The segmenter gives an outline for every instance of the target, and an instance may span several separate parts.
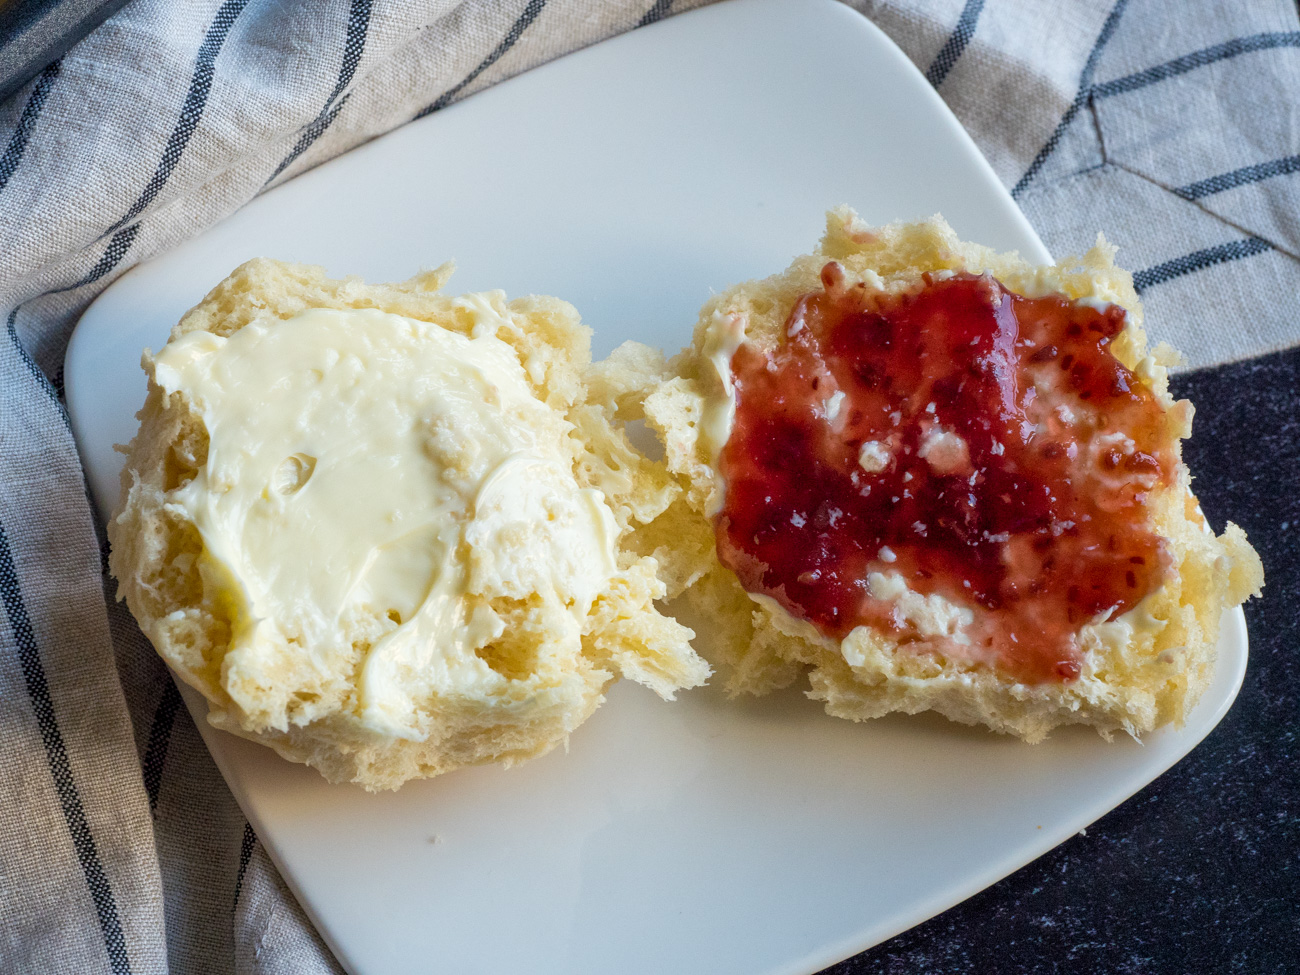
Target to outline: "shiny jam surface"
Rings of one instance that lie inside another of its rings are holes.
[[[1081,672],[1078,632],[1085,624],[1122,615],[1160,585],[1169,562],[1163,541],[1150,529],[1144,503],[1148,491],[1171,480],[1177,458],[1162,445],[1163,411],[1153,394],[1107,348],[1124,326],[1124,310],[1114,305],[1095,307],[1057,296],[1025,299],[986,275],[925,276],[913,291],[888,296],[845,282],[842,268],[832,261],[822,272],[823,287],[795,303],[781,346],[768,353],[743,343],[731,360],[737,398],[734,425],[719,458],[726,499],[714,522],[719,556],[750,592],[765,594],[837,640],[862,623],[885,631],[899,641],[989,663],[1023,683],[1074,680]],[[899,578],[914,595],[900,597]]]

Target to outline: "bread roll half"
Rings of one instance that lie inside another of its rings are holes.
[[[653,607],[664,591],[654,558],[629,551],[625,536],[660,515],[681,490],[663,468],[638,453],[612,424],[617,370],[591,371],[588,331],[570,305],[555,298],[441,294],[449,266],[388,286],[328,278],[320,268],[255,259],[236,270],[180,321],[163,351],[143,358],[150,386],[122,476],[122,503],[109,524],[110,567],[134,616],[174,673],[208,698],[210,723],[317,768],[327,779],[377,790],[484,761],[513,764],[554,748],[591,714],[616,676],[631,677],[665,698],[704,681],[710,669],[690,648],[691,631]]]
[[[1056,726],[1075,723],[1136,735],[1184,718],[1212,680],[1221,615],[1263,586],[1262,564],[1237,525],[1215,537],[1199,511],[1179,444],[1191,432],[1192,406],[1169,395],[1166,370],[1177,358],[1167,346],[1148,351],[1139,298],[1104,240],[1082,257],[1043,267],[960,240],[942,219],[870,228],[843,207],[830,213],[821,246],[776,276],[735,286],[705,304],[691,346],[675,361],[675,375],[649,393],[643,409],[684,492],[637,542],[660,561],[670,594],[683,593],[714,626],[716,654],[731,692],[760,694],[808,676],[809,693],[833,715],[854,720],[930,710],[1037,742]]]

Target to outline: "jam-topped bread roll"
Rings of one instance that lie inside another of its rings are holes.
[[[959,241],[942,219],[871,229],[846,208],[831,212],[821,248],[773,278],[737,286],[708,302],[675,376],[649,395],[644,408],[687,492],[656,524],[646,549],[662,555],[672,590],[683,590],[720,632],[719,645],[731,691],[761,693],[808,673],[812,695],[833,715],[854,719],[928,710],[1038,741],[1054,726],[1077,722],[1137,734],[1183,718],[1211,680],[1221,614],[1263,586],[1261,564],[1238,527],[1215,538],[1197,509],[1179,444],[1191,431],[1192,405],[1170,398],[1165,369],[1176,357],[1167,347],[1148,352],[1137,295],[1105,244],[1052,268]]]
[[[329,779],[381,789],[474,763],[523,761],[562,742],[601,703],[604,686],[621,674],[665,696],[703,682],[710,671],[688,644],[691,632],[653,607],[663,590],[654,560],[627,551],[624,537],[662,512],[679,490],[662,466],[648,461],[611,425],[612,411],[589,395],[587,380],[610,385],[610,371],[592,372],[588,333],[570,304],[546,296],[508,300],[499,292],[450,297],[439,293],[449,267],[391,286],[328,279],[320,268],[257,260],[240,267],[179,322],[162,352],[144,357],[150,387],[122,479],[122,503],[109,528],[112,573],[141,627],[174,671],[209,700],[209,722],[318,768]]]

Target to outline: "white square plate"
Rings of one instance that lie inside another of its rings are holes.
[[[248,818],[339,958],[355,975],[438,972],[806,974],[855,953],[953,905],[1061,842],[1166,770],[1209,732],[1235,698],[1247,656],[1243,615],[1228,616],[1215,683],[1184,728],[1151,734],[1144,746],[1071,729],[1038,746],[930,718],[894,718],[858,725],[832,719],[796,692],[737,704],[706,688],[667,705],[639,686],[620,685],[565,749],[515,770],[475,768],[378,796],[327,784],[314,772],[205,725],[203,701],[187,695],[209,747]],[[176,319],[239,262],[256,255],[323,264],[333,273],[398,280],[454,255],[460,263],[454,289],[552,293],[573,301],[594,330],[597,356],[632,337],[675,351],[687,342],[698,308],[714,289],[779,270],[818,240],[825,208],[848,201],[873,223],[943,212],[962,236],[1045,260],[1045,250],[965,133],[905,56],[863,17],[831,1],[733,0],[634,32],[562,59],[372,142],[261,197],[206,234],[124,275],[85,313],[69,348],[65,373],[73,425],[100,511],[113,508],[121,459],[110,446],[130,440],[146,385],[137,364],[142,346],[160,347]]]

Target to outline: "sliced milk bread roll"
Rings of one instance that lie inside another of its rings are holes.
[[[927,709],[1038,742],[1055,726],[1076,723],[1137,735],[1184,717],[1211,681],[1221,615],[1263,586],[1261,563],[1238,526],[1214,536],[1199,511],[1179,449],[1191,430],[1192,404],[1171,399],[1165,372],[1176,356],[1167,346],[1148,352],[1141,308],[1129,274],[1113,266],[1113,250],[1102,241],[1085,256],[1044,268],[958,240],[943,219],[871,229],[845,207],[832,212],[820,247],[774,277],[733,287],[705,305],[691,346],[643,406],[685,494],[637,538],[643,551],[659,555],[671,593],[684,590],[702,617],[714,622],[729,690],[760,694],[809,674],[810,692],[833,715],[855,720]]]
[[[449,266],[391,286],[327,278],[320,268],[255,259],[239,268],[179,322],[162,352],[143,357],[150,387],[122,477],[122,504],[109,525],[110,565],[131,611],[168,665],[209,700],[209,722],[311,765],[328,778],[378,790],[474,763],[520,761],[549,751],[589,716],[616,675],[631,677],[665,698],[704,681],[710,670],[689,646],[691,632],[653,607],[663,592],[654,559],[625,549],[624,536],[659,515],[680,491],[665,470],[637,453],[611,424],[613,411],[589,396],[589,333],[570,304],[547,296],[507,300],[500,291],[454,297],[440,294]]]

